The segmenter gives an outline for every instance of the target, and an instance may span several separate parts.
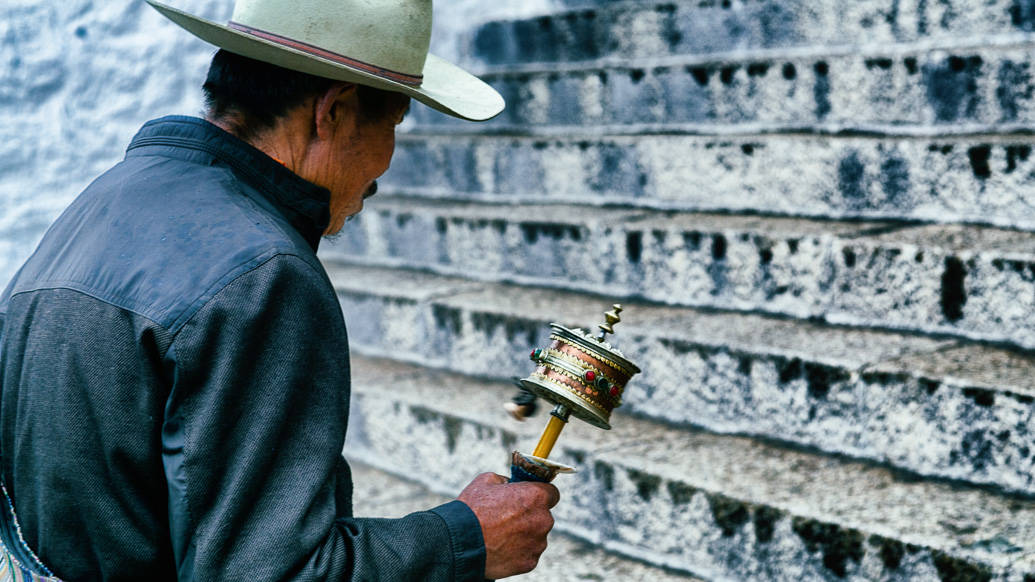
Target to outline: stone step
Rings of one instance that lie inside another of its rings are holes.
[[[865,0],[848,3],[799,0],[705,0],[653,2],[596,2],[597,6],[585,6],[541,17],[489,22],[474,30],[469,45],[474,58],[493,64],[581,61],[611,58],[631,58],[799,47],[869,46],[922,41],[1023,35],[1035,29],[1035,8],[1018,0],[992,0],[980,3],[974,0]]]
[[[1035,36],[995,47],[957,46],[950,49],[923,46],[883,46],[863,51],[856,48],[752,54],[740,52],[714,56],[689,55],[664,59],[627,59],[593,63],[553,64],[517,67],[481,75],[507,100],[507,109],[484,127],[502,131],[548,126],[574,127],[655,124],[671,130],[682,125],[705,133],[710,126],[761,125],[788,132],[819,125],[860,130],[876,127],[920,126],[927,129],[950,128],[963,124],[991,133],[1027,130],[1035,119],[1035,86],[1029,58],[1035,43]],[[414,108],[414,121],[418,126],[467,128],[461,120],[439,114],[428,108]],[[840,3],[818,3],[838,7]]]
[[[924,225],[881,222],[836,222],[789,218],[581,207],[564,205],[499,205],[389,197],[368,203],[368,208],[343,230],[337,242],[325,246],[323,255],[366,264],[408,267],[490,281],[513,280],[541,286],[643,299],[664,304],[761,312],[861,326],[944,334],[1033,348],[1035,340],[1035,233],[959,225]]]
[[[569,582],[573,580],[604,580],[670,582],[703,582],[697,578],[656,567],[609,552],[578,538],[555,530],[549,537],[549,546],[534,571],[521,577],[522,582]],[[351,462],[354,485],[354,511],[356,516],[397,518],[413,512],[425,510],[453,499],[460,491],[436,483],[439,493],[429,490],[426,486],[398,476],[407,474],[396,467],[395,475],[363,463]]]
[[[604,136],[574,132],[552,137],[524,137],[497,135],[435,135],[399,134],[392,167],[381,182],[387,191],[427,197],[456,198],[512,203],[566,203],[595,206],[613,204],[669,210],[752,212],[830,218],[859,218],[981,223],[1035,230],[1035,212],[1029,194],[1035,186],[1035,161],[1028,138],[996,136],[958,137],[888,137],[744,134],[723,136],[669,135]]]
[[[352,348],[355,354],[386,357],[475,376],[505,379],[530,373],[530,349],[548,346],[549,322],[556,321],[569,327],[594,327],[612,302],[621,300],[626,309],[614,343],[644,370],[628,386],[622,411],[680,426],[699,426],[718,433],[754,435],[899,467],[913,473],[988,485],[1012,492],[1035,494],[1035,449],[1032,445],[1035,362],[1033,356],[955,340],[829,326],[780,318],[645,305],[614,294],[603,297],[440,276],[422,272],[327,263],[348,323]]]
[[[1000,581],[1027,582],[1035,576],[1035,501],[1013,499],[979,489],[901,478],[884,468],[777,447],[748,439],[676,428],[615,414],[612,431],[602,431],[577,421],[568,425],[551,457],[579,468],[577,473],[556,478],[562,499],[554,511],[557,531],[568,532],[611,551],[713,580],[803,581],[940,580],[944,582]],[[353,402],[348,449],[351,458],[415,479],[436,490],[454,492],[484,469],[504,473],[511,449],[530,450],[544,421],[516,423],[498,407],[508,386],[382,360],[355,358]]]

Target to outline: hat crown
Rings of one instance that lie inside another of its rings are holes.
[[[432,20],[432,0],[237,0],[232,18],[234,23],[255,29],[395,72],[416,76],[422,73],[429,48]]]

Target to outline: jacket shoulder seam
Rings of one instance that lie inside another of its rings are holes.
[[[18,296],[43,291],[66,290],[81,294],[104,304],[126,311],[143,318],[161,328],[171,332],[170,328],[153,315],[149,314],[133,301],[118,301],[102,295],[86,285],[72,281],[58,281],[40,281],[31,287],[12,292],[8,300]]]
[[[282,250],[273,249],[260,254],[247,261],[240,263],[234,268],[228,271],[214,283],[207,288],[187,307],[183,311],[169,327],[174,341],[184,327],[188,323],[214,298],[222,291],[244,276],[258,269],[278,257],[295,257],[315,272],[317,272],[314,266],[302,256],[294,252],[286,252]]]

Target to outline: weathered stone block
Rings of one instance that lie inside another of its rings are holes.
[[[1017,231],[952,225],[916,226],[888,223],[843,222],[585,208],[573,206],[447,204],[412,198],[380,199],[346,229],[341,243],[324,248],[325,256],[344,256],[369,263],[398,265],[485,280],[516,280],[586,292],[617,294],[676,305],[766,312],[859,325],[953,334],[1029,347],[1035,346],[1035,325],[1027,315],[1035,306],[1035,236]]]
[[[601,580],[610,579],[626,581],[648,580],[652,582],[704,582],[687,574],[646,564],[637,560],[631,560],[615,553],[605,551],[573,536],[554,530],[549,537],[549,545],[533,572],[522,575],[522,580],[529,582],[568,582],[572,580]],[[351,462],[354,487],[354,515],[365,517],[401,517],[413,512],[425,510],[447,502],[456,496],[457,491],[450,489],[434,493],[424,485],[416,483],[405,473],[401,477],[360,462]]]
[[[992,580],[1021,580],[1032,571],[1031,531],[1035,508],[1031,501],[1012,500],[981,490],[899,479],[885,469],[797,452],[736,437],[724,437],[664,427],[617,414],[613,430],[606,433],[577,422],[565,429],[555,457],[580,468],[577,474],[557,477],[563,500],[555,509],[557,528],[591,540],[604,547],[651,563],[691,571],[710,579],[767,580],[974,580],[976,575]],[[454,490],[482,468],[497,468],[512,447],[529,447],[539,428],[511,421],[497,408],[505,387],[429,370],[357,359],[354,421],[358,434],[347,448],[353,456],[440,489]]]
[[[644,370],[628,387],[622,409],[681,426],[700,426],[716,432],[750,434],[893,465],[916,473],[985,484],[1026,493],[1035,492],[1031,422],[1035,392],[1030,379],[1035,363],[1028,355],[950,341],[871,331],[841,329],[758,316],[708,313],[627,303],[616,344]],[[423,276],[411,282],[403,272],[335,265],[332,270],[349,326],[376,332],[352,338],[356,353],[399,359],[481,377],[504,378],[528,375],[528,350],[547,345],[549,320],[573,327],[594,325],[611,300],[594,300],[580,295],[487,283],[452,289],[453,280]],[[383,321],[384,308],[377,307],[377,296],[385,306],[400,304],[401,288],[417,283],[429,291],[397,321]],[[405,337],[416,327],[427,341],[409,342]]]
[[[519,63],[584,61],[605,58],[636,58],[811,46],[835,47],[913,42],[1030,32],[1035,22],[1035,12],[1026,0],[942,0],[934,3],[921,0],[871,0],[848,3],[799,0],[706,0],[694,2],[637,2],[577,1],[568,3],[584,7],[529,19],[492,21],[474,30],[470,37],[474,57],[491,64],[507,65]]]
[[[860,131],[896,130],[906,124],[930,131],[939,126],[952,133],[960,123],[1007,132],[1035,119],[1034,81],[1027,57],[1029,49],[1010,46],[1002,48],[962,48],[857,52],[842,54],[735,55],[724,59],[703,59],[697,55],[656,61],[624,61],[556,70],[555,65],[489,73],[483,77],[507,96],[508,108],[502,116],[487,123],[486,127],[523,132],[531,127],[644,125],[651,129],[708,131],[714,126],[760,125],[771,131],[795,132],[801,128],[830,127]],[[458,127],[463,122],[423,109],[415,113],[416,124],[429,127]]]
[[[680,135],[526,137],[401,135],[393,167],[382,181],[387,188],[406,195],[510,203],[567,203],[591,205],[617,204],[667,210],[694,211],[712,210],[802,216],[982,223],[1026,229],[1035,229],[1035,215],[1026,192],[1033,187],[1035,164],[1029,145],[1015,139],[859,137],[762,135],[715,137]],[[466,190],[450,184],[457,170],[446,162],[463,154],[474,162],[464,167]]]

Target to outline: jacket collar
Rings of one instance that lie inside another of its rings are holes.
[[[168,116],[147,122],[133,139],[127,149],[127,155],[141,155],[152,148],[161,148],[161,155],[186,156],[195,152],[205,154],[229,166],[239,178],[250,185],[270,202],[279,213],[300,233],[315,251],[320,239],[330,220],[329,204],[330,194],[328,190],[303,179],[263,152],[220,128],[200,118],[181,116]]]

